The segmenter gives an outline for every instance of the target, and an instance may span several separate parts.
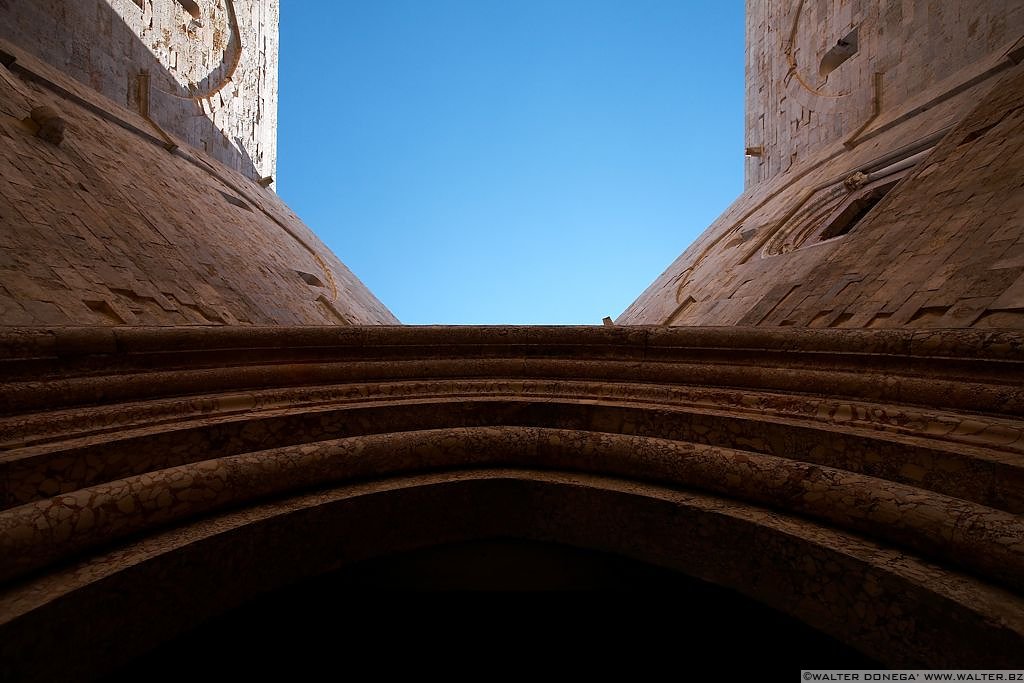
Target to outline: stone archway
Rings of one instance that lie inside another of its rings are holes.
[[[888,664],[938,667],[1011,665],[1023,650],[1022,552],[1010,539],[1022,537],[1019,414],[1023,397],[1012,372],[1013,340],[999,333],[964,331],[944,333],[582,328],[297,328],[266,330],[61,330],[16,338],[22,362],[6,367],[3,420],[5,509],[0,512],[2,576],[14,581],[0,597],[0,638],[8,661],[40,676],[103,670],[261,592],[360,560],[446,543],[505,536],[611,553],[725,586],[786,613]],[[73,615],[109,614],[84,627]],[[59,641],[70,660],[47,657]],[[970,347],[978,356],[966,361],[958,349]]]

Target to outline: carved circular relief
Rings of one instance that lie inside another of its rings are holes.
[[[148,0],[144,9],[144,29],[142,37],[159,61],[188,93],[197,96],[206,96],[217,89],[234,68],[240,47],[231,0]]]

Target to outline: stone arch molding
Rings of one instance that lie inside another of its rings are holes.
[[[1024,639],[1024,535],[1020,421],[1024,393],[1014,380],[1021,339],[1009,333],[799,330],[652,328],[350,328],[67,329],[0,334],[6,355],[0,404],[0,470],[5,498],[0,515],[0,660],[11,676],[91,675],[259,592],[351,562],[437,543],[502,536],[548,541],[617,553],[728,586],[791,614],[890,665],[942,667],[970,665],[1018,665]],[[110,617],[82,629],[63,616],[101,604]],[[113,629],[132,634],[112,653],[101,644]],[[70,658],[52,658],[55,641]],[[148,628],[124,627],[142,619]]]

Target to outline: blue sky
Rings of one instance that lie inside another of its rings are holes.
[[[285,0],[281,9],[278,193],[404,324],[599,324],[603,315],[618,316],[741,191],[743,158],[743,1],[689,0]]]

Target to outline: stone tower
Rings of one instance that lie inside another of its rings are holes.
[[[73,2],[42,0],[9,3],[0,17],[0,35],[121,106],[135,112],[142,111],[173,138],[203,151],[224,164],[257,180],[274,174],[276,159],[278,27],[278,0],[245,1],[219,0],[213,2],[133,0]]]
[[[276,156],[277,0],[111,0],[18,2],[0,7],[0,48],[3,52],[3,130],[8,147],[0,190],[6,259],[0,266],[0,308],[6,325],[185,325],[395,323],[396,319],[270,189]],[[65,130],[60,144],[41,144],[30,112],[44,106],[55,112]]]
[[[92,680],[120,670],[122,677],[188,680],[196,675],[265,678],[270,664],[292,679],[405,657],[419,666],[443,653],[502,645],[527,659],[535,648],[573,669],[658,662],[660,670],[685,670],[727,641],[731,666],[758,665],[757,673],[813,667],[988,669],[1024,667],[1024,78],[1024,6],[1017,0],[751,0],[748,4],[746,188],[742,196],[612,325],[571,327],[404,327],[273,193],[277,0],[0,0],[0,681]],[[416,615],[393,603],[357,612],[365,587],[395,587],[401,575],[427,586],[656,587],[657,620],[607,618],[604,607],[553,625],[531,613],[530,635],[486,610],[460,623],[400,632]],[[572,632],[601,652],[588,664],[569,649],[541,650]]]
[[[1018,66],[1024,55],[1024,6],[1014,0],[964,2],[805,0],[783,3],[750,1],[747,8],[746,192],[617,319],[622,324],[797,326],[817,328],[1024,327],[1024,216],[1019,171],[1022,161],[1020,107],[1024,90]]]

